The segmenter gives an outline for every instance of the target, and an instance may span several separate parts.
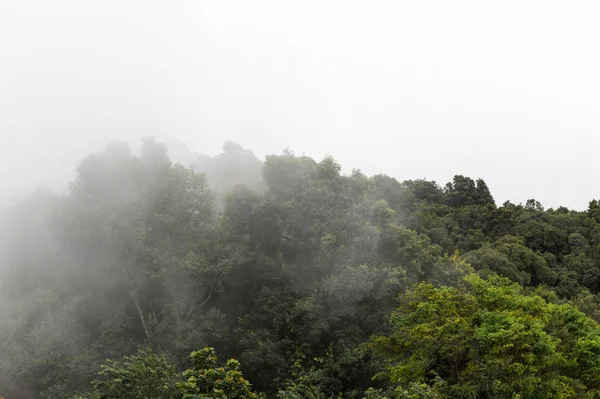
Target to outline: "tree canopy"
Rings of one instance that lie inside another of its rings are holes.
[[[588,210],[546,209],[534,198],[523,204],[497,204],[484,180],[458,175],[445,185],[423,179],[400,181],[385,175],[368,176],[357,170],[346,175],[333,157],[317,160],[288,151],[259,160],[249,150],[229,141],[219,156],[207,157],[145,138],[138,155],[124,143],[114,143],[80,161],[67,195],[39,190],[0,212],[0,393],[5,399],[124,398],[369,398],[599,398],[600,313],[600,204],[592,199]]]

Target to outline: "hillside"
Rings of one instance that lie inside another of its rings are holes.
[[[357,170],[346,176],[333,158],[316,160],[289,152],[268,156],[262,164],[251,152],[231,142],[217,158],[185,153],[185,165],[172,162],[166,145],[147,139],[139,157],[125,144],[114,143],[82,160],[66,196],[39,190],[2,213],[0,267],[0,395],[7,399],[84,397],[89,398],[324,398],[592,398],[600,396],[600,203],[590,198],[589,210],[546,209],[534,198],[523,204],[497,204],[484,180],[459,175],[443,186],[428,180],[399,181],[386,175],[366,176]]]

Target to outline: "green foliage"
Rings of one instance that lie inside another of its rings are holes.
[[[127,356],[121,361],[108,361],[108,364],[102,366],[99,375],[103,378],[92,382],[95,391],[84,397],[91,399],[100,398],[123,399],[175,399],[181,397],[177,387],[178,376],[173,365],[169,364],[164,357],[156,355],[152,351],[144,350],[133,356]]]
[[[163,356],[158,356],[150,350],[141,350],[136,356],[127,356],[121,361],[115,361],[109,360],[107,364],[102,365],[99,373],[100,379],[92,382],[93,390],[85,395],[76,395],[73,399],[99,399],[103,398],[118,399],[198,399],[202,398],[219,399],[258,399],[262,397],[251,391],[249,382],[243,378],[239,369],[240,365],[238,361],[233,359],[228,360],[224,367],[218,367],[215,353],[213,348],[205,348],[191,353],[192,368],[185,371],[181,374],[177,373],[174,365],[170,364]]]
[[[176,384],[183,394],[182,399],[199,399],[204,398],[209,399],[258,399],[260,396],[251,391],[250,383],[242,377],[240,370],[240,364],[237,360],[233,359],[228,360],[224,367],[217,367],[217,358],[213,348],[206,348],[199,351],[196,351],[191,354],[192,368],[183,372],[184,382]]]
[[[98,387],[125,397],[134,385],[116,382],[125,374],[153,389],[164,389],[150,384],[172,376],[172,365],[187,375],[174,374],[187,395],[253,396],[249,384],[269,397],[376,398],[506,397],[557,397],[588,396],[596,392],[595,327],[576,308],[600,321],[600,204],[594,199],[583,213],[561,207],[545,210],[537,200],[497,206],[484,180],[457,175],[445,187],[428,180],[398,181],[386,175],[366,176],[356,169],[346,175],[333,157],[317,160],[289,152],[267,156],[264,163],[236,143],[226,143],[220,156],[204,156],[145,138],[138,156],[124,143],[113,143],[81,160],[68,193],[60,196],[40,190],[0,213],[0,304],[0,385],[6,398],[65,398],[87,390],[105,358],[124,359],[104,366]],[[381,359],[362,349],[373,335],[384,337],[397,352]],[[197,347],[210,347],[234,360],[220,368],[209,349],[192,353]],[[372,381],[373,376],[387,369],[389,379]],[[295,362],[299,350],[306,356],[301,363]],[[540,392],[528,396],[534,385]],[[137,352],[150,347],[154,352]]]
[[[446,383],[438,377],[434,381],[432,386],[424,383],[411,382],[406,389],[401,388],[395,390],[394,395],[400,399],[441,399],[449,397],[443,392],[446,387]]]
[[[553,284],[556,280],[555,274],[548,266],[544,258],[526,246],[522,239],[512,236],[504,236],[491,245],[484,245],[480,249],[467,253],[464,257],[465,261],[474,266],[476,270],[481,270],[484,275],[493,272],[508,277],[513,281],[520,283],[522,285],[538,285],[542,283]]]
[[[478,179],[475,183],[471,178],[460,175],[456,175],[451,183],[448,183],[445,188],[446,200],[447,204],[454,207],[462,207],[472,205],[481,205],[494,204],[494,201],[485,182],[481,179]]]
[[[308,370],[305,369],[304,362],[305,357],[302,353],[298,352],[297,359],[292,366],[290,376],[284,383],[284,389],[279,390],[277,397],[279,399],[328,399],[332,398],[324,393],[319,386],[323,379],[323,369],[318,369],[313,366]]]
[[[394,331],[390,336],[373,339],[372,347],[387,360],[387,371],[383,374],[404,393],[402,397],[432,397],[414,393],[416,383],[428,390],[427,386],[441,393],[450,397],[460,396],[512,398],[516,395],[529,398],[568,398],[595,397],[599,394],[600,382],[596,376],[599,365],[596,352],[600,346],[600,327],[571,305],[550,303],[539,296],[525,293],[521,287],[497,276],[486,281],[475,275],[469,275],[459,288],[435,288],[429,284],[421,283],[407,293],[401,306],[392,316]]]
[[[407,188],[410,193],[417,199],[428,203],[439,204],[443,203],[445,199],[445,194],[442,188],[434,181],[429,181],[422,179],[417,180],[410,180],[403,182],[403,186]]]

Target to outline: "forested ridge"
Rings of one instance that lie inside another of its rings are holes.
[[[546,209],[534,198],[523,204],[497,204],[484,180],[458,175],[444,186],[428,180],[399,181],[387,175],[366,176],[358,170],[346,175],[332,157],[319,161],[287,151],[258,160],[251,151],[229,141],[215,158],[192,153],[183,147],[171,152],[165,144],[146,138],[138,155],[125,143],[114,143],[80,161],[67,195],[38,190],[0,213],[0,396],[6,399],[53,398],[121,399],[278,398],[418,399],[424,398],[599,398],[600,394],[600,202],[591,199],[588,210]]]

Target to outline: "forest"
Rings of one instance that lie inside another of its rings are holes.
[[[400,181],[386,175],[367,176],[357,169],[345,174],[333,157],[317,160],[288,151],[259,160],[251,151],[229,141],[218,156],[207,156],[145,138],[137,152],[125,143],[115,142],[75,164],[76,176],[65,194],[39,189],[0,212],[0,397],[7,399],[266,399],[427,399],[460,398],[485,399],[600,398],[600,202],[591,198],[588,210],[546,209],[533,198],[524,204],[496,203],[484,179],[457,175],[446,185],[423,179]]]

